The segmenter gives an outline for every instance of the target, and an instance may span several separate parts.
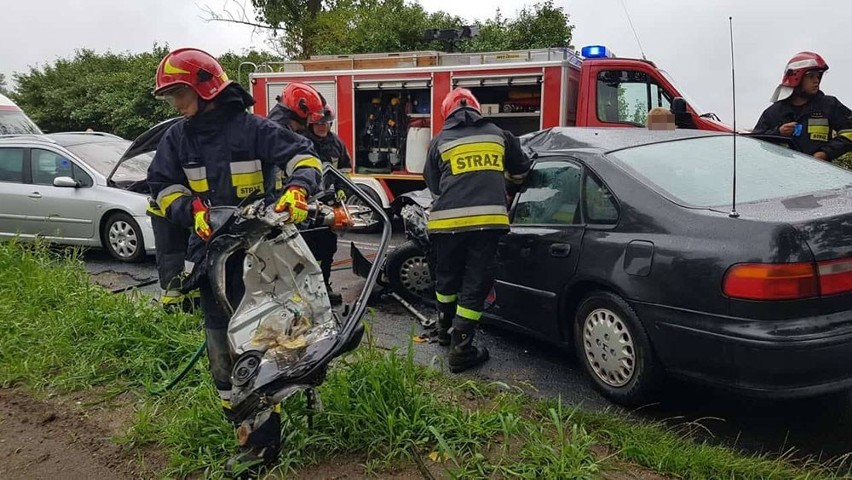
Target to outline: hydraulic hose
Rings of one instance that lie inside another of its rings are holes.
[[[178,375],[162,388],[147,391],[147,393],[154,396],[158,396],[170,390],[180,382],[197,362],[206,349],[207,345],[207,340],[205,339],[195,352],[187,364]]]

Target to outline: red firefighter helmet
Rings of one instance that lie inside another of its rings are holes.
[[[820,71],[826,71],[830,68],[820,55],[812,52],[804,51],[793,56],[786,65],[781,84],[777,87],[770,101],[775,102],[783,100],[791,96],[795,88],[800,85],[802,79],[807,72],[815,70]]]
[[[154,94],[158,96],[167,90],[178,85],[185,85],[193,89],[199,97],[205,100],[211,100],[215,97],[231,83],[222,67],[214,57],[204,51],[193,48],[183,48],[171,52],[164,57],[158,66],[155,79],[156,86]]]
[[[461,108],[470,108],[481,114],[480,104],[473,94],[468,89],[462,88],[454,88],[445,98],[442,104],[441,113],[444,120],[445,120],[457,110]]]
[[[334,111],[330,105],[326,104],[323,107],[323,114],[322,118],[313,123],[324,124],[332,123],[336,118]]]
[[[288,84],[284,89],[280,97],[280,105],[294,113],[296,120],[308,123],[315,123],[323,118],[323,101],[321,96],[312,86],[302,83],[294,82]]]

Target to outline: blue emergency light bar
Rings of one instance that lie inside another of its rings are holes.
[[[586,46],[581,49],[581,54],[584,58],[588,59],[601,58],[611,58],[615,56],[612,53],[607,47],[599,45],[594,45],[590,46]]]

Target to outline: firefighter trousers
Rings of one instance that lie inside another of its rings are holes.
[[[329,228],[318,228],[301,232],[302,237],[309,247],[315,258],[320,265],[324,281],[329,286],[332,265],[337,248],[337,234]]]
[[[229,401],[231,387],[230,376],[233,365],[233,358],[230,351],[227,334],[227,330],[230,317],[225,306],[220,304],[214,292],[207,276],[199,281],[200,302],[203,313],[207,342],[207,350],[211,373],[217,390],[222,400]],[[245,287],[243,280],[243,261],[246,255],[242,252],[236,252],[226,262],[225,288],[228,301],[233,308],[237,308],[244,295]]]
[[[156,263],[160,287],[165,291],[178,289],[181,274],[183,274],[189,238],[190,230],[174,223],[163,217],[155,215],[149,215],[156,244]]]
[[[493,285],[496,266],[496,256],[498,240],[506,233],[501,230],[481,230],[455,233],[431,234],[437,264],[435,270],[436,277],[435,286],[438,301],[445,306],[456,304],[454,327],[468,330],[472,328],[471,322],[478,321],[483,310],[485,301]]]

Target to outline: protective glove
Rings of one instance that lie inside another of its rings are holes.
[[[344,190],[339,188],[336,192],[336,196],[337,200],[341,202],[345,202],[347,198],[347,196]]]
[[[191,205],[194,222],[194,228],[195,232],[202,240],[207,241],[212,234],[212,229],[209,224],[209,210],[207,206],[201,198],[196,197],[192,201]]]
[[[285,211],[289,211],[290,216],[287,223],[300,223],[306,219],[308,215],[306,196],[306,192],[304,188],[291,185],[279,199],[275,205],[274,211],[278,213]]]

